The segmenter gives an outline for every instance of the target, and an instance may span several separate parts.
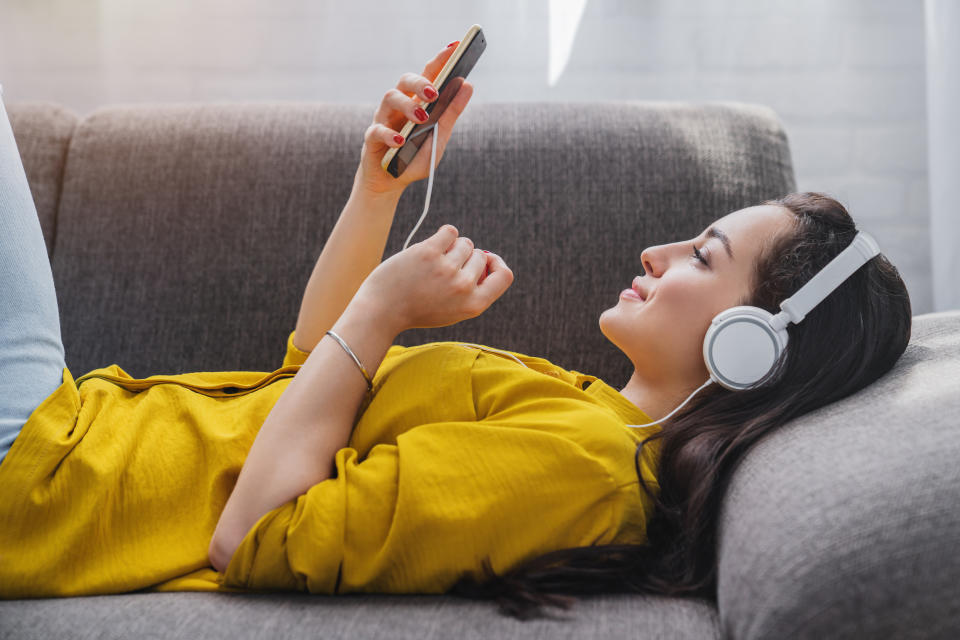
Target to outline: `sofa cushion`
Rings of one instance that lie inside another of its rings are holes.
[[[55,103],[41,102],[19,102],[5,105],[29,183],[46,243],[48,256],[53,256],[53,243],[56,227],[56,214],[61,192],[62,179],[69,145],[73,132],[80,119],[77,114]]]
[[[757,444],[736,471],[724,501],[719,549],[718,602],[723,629],[737,639],[770,638],[947,638],[960,634],[960,557],[956,553],[960,536],[960,435],[957,418],[960,413],[960,310],[914,316],[911,342],[891,372],[860,392],[792,421]]]
[[[282,104],[120,105],[94,111],[76,129],[66,170],[53,269],[61,303],[61,321],[67,364],[77,375],[115,362],[134,376],[209,370],[273,370],[282,358],[285,338],[295,325],[301,296],[314,264],[351,190],[365,131],[377,105]],[[644,246],[693,237],[717,217],[795,188],[789,150],[781,124],[770,109],[747,104],[613,103],[549,103],[471,104],[460,120],[436,172],[429,214],[412,242],[421,241],[449,222],[481,248],[500,254],[516,274],[512,287],[481,316],[446,328],[408,330],[396,340],[405,346],[443,340],[478,342],[547,358],[559,365],[621,384],[629,378],[632,364],[599,332],[598,317],[641,270],[639,255]],[[425,179],[411,186],[400,201],[384,257],[399,251],[424,210]]]
[[[389,638],[393,640],[522,638],[550,640],[631,637],[706,640],[721,637],[715,607],[703,601],[623,594],[584,597],[569,610],[549,609],[554,619],[517,620],[500,615],[492,602],[468,600],[446,596],[402,595],[317,596],[292,593],[263,594],[153,593],[75,598],[0,601],[1,636],[26,640],[56,638],[194,638],[234,640],[244,638],[325,639]]]

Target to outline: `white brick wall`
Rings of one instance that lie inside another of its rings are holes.
[[[924,9],[920,0],[588,0],[565,70],[554,87],[547,82],[550,41],[548,23],[551,0],[525,2],[425,0],[407,6],[388,1],[248,0],[172,0],[148,5],[121,0],[0,0],[0,77],[8,101],[43,98],[60,102],[83,114],[102,104],[144,101],[271,100],[377,101],[405,70],[419,71],[426,59],[476,22],[482,25],[491,44],[470,78],[476,88],[473,101],[536,100],[732,100],[768,104],[779,113],[791,141],[799,189],[828,191],[846,204],[861,227],[874,233],[884,251],[899,268],[910,290],[915,314],[932,310],[926,144]]]

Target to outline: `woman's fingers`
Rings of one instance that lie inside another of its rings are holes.
[[[400,136],[400,130],[407,119],[417,122],[427,121],[416,116],[419,104],[396,89],[391,89],[386,94],[373,124],[368,127],[365,137],[365,141],[375,141],[390,147],[399,147],[406,141],[402,138],[398,141],[394,136]],[[463,111],[472,94],[473,86],[463,80],[462,85],[440,118],[444,134],[439,143],[449,137],[449,128],[451,121],[456,120]],[[380,112],[388,112],[392,114],[384,119]],[[423,86],[433,86],[425,82]],[[443,145],[437,148],[442,151]],[[426,145],[428,152],[430,147]]]
[[[470,239],[461,235],[452,224],[443,224],[435,234],[422,242],[444,253],[444,257],[456,268],[457,288],[461,293],[469,295],[469,310],[473,317],[480,314],[505,292],[512,284],[514,278],[512,272],[498,255],[476,248]]]
[[[463,260],[460,270],[465,277],[468,289],[475,287],[481,287],[479,297],[484,309],[502,294],[513,283],[513,273],[506,264],[499,256],[474,247],[472,242],[467,243],[462,241],[469,239],[461,237],[457,239],[455,246],[448,255],[452,254],[456,255],[455,261]]]
[[[467,264],[474,250],[474,243],[467,237],[459,236],[446,253],[447,259],[458,269],[463,269]]]
[[[445,253],[452,248],[459,235],[457,228],[451,224],[442,224],[434,235],[422,241],[424,244],[428,244],[434,249]]]
[[[438,165],[444,154],[446,146],[451,136],[454,124],[465,109],[473,93],[473,86],[467,82],[460,79],[463,83],[440,117],[435,123],[437,127],[425,134],[417,152],[412,161],[408,162],[408,169],[414,177],[426,177],[430,164],[432,142],[431,137],[435,135],[439,127],[439,135],[437,139],[437,158],[436,162]]]
[[[450,46],[437,54],[425,67],[423,73],[417,74],[410,72],[402,74],[395,88],[387,91],[374,117],[374,122],[379,122],[396,129],[400,128],[407,119],[417,122],[424,122],[425,119],[416,118],[415,110],[419,105],[416,100],[431,102],[437,99],[437,95],[431,95],[427,89],[432,88],[436,93],[440,90],[431,82],[438,76],[440,71],[456,47]]]
[[[482,281],[478,284],[480,288],[485,294],[486,299],[494,300],[498,298],[512,285],[514,278],[513,272],[509,268],[500,256],[492,253],[484,253],[483,255],[489,258],[485,265],[486,273]]]
[[[373,120],[397,130],[400,130],[407,119],[417,123],[427,122],[428,117],[420,118],[418,114],[426,116],[426,112],[415,99],[411,98],[397,89],[390,89],[386,93]],[[428,82],[423,86],[433,86]]]
[[[412,102],[416,99],[432,102],[438,97],[438,90],[428,78],[411,72],[408,72],[403,74],[398,82],[396,89],[406,95]]]
[[[401,147],[404,141],[397,131],[379,123],[370,124],[364,134],[364,141],[373,151],[378,151],[380,146],[391,147]]]
[[[432,80],[437,76],[455,49],[459,41],[456,41],[437,53],[433,59],[426,63],[421,75]]]
[[[468,291],[474,292],[486,272],[487,258],[487,254],[480,249],[474,248],[471,252],[469,258],[464,266],[462,270]],[[480,304],[480,308],[476,309],[475,313],[480,314],[488,305],[484,295],[476,296]]]

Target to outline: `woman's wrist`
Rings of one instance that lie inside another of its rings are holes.
[[[349,304],[347,308],[338,320],[339,325],[341,320],[349,323],[356,321],[368,327],[373,327],[382,335],[388,337],[391,341],[398,335],[408,329],[405,318],[394,309],[389,309],[370,294],[362,285]]]
[[[396,187],[385,188],[378,186],[374,187],[371,182],[365,179],[362,167],[357,170],[351,193],[351,197],[357,197],[372,201],[392,202],[396,205],[407,185],[401,184],[398,180]]]
[[[403,190],[389,191],[377,191],[361,185],[355,184],[350,194],[348,201],[356,204],[364,213],[377,219],[392,219],[398,206]]]

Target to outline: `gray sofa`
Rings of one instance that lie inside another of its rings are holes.
[[[705,638],[945,638],[960,635],[960,318],[959,311],[915,316],[911,344],[893,371],[860,393],[791,422],[748,454],[725,496],[720,534],[717,602],[626,594],[587,597],[554,618],[522,622],[499,615],[492,604],[449,596],[174,593],[149,593],[0,602],[0,637],[407,638],[582,637]],[[74,376],[115,362],[135,377],[206,370],[273,370],[279,366],[312,267],[349,193],[365,130],[376,106],[294,103],[112,106],[81,117],[52,103],[7,104],[35,198],[56,282],[67,363]],[[450,327],[405,332],[396,341],[404,346],[439,340],[467,340],[536,355],[623,387],[631,364],[599,331],[598,317],[641,270],[639,252],[647,246],[693,236],[723,214],[796,189],[788,142],[776,115],[766,107],[745,104],[625,103],[471,104],[461,118],[436,175],[429,213],[414,242],[450,222],[482,248],[501,254],[515,272],[515,284],[483,316]],[[426,180],[409,187],[400,204],[384,256],[397,252],[422,212]]]

